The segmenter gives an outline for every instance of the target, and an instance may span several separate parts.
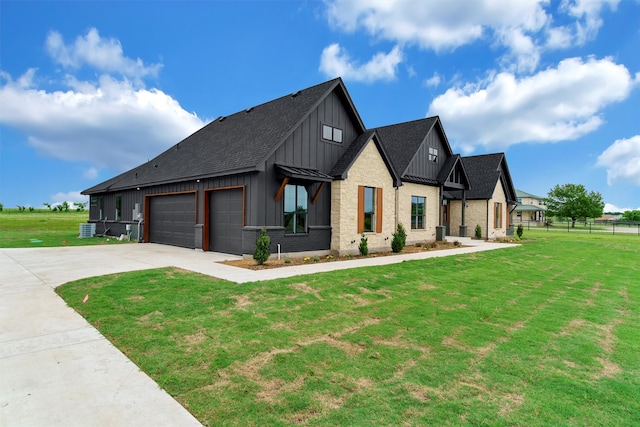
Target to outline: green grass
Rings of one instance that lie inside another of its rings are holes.
[[[49,247],[68,246],[73,246],[123,243],[114,238],[107,239],[103,238],[79,238],[79,225],[88,221],[89,215],[87,211],[81,212],[72,211],[68,212],[54,212],[47,210],[40,210],[21,212],[14,209],[4,209],[0,214],[0,248],[9,248]]]
[[[521,247],[466,255],[407,262],[389,266],[347,270],[266,282],[239,285],[176,269],[162,269],[92,278],[58,287],[59,294],[139,366],[206,425],[346,425],[593,426],[600,425],[631,426],[640,424],[640,301],[639,242],[637,236],[554,234],[530,231]]]

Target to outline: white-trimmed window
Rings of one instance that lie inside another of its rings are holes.
[[[438,160],[438,149],[434,147],[429,147],[429,161],[432,162],[437,162]]]
[[[323,124],[322,127],[322,138],[325,140],[338,143],[343,143],[343,133],[342,129]]]

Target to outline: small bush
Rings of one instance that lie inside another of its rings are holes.
[[[518,238],[520,238],[521,240],[523,233],[523,225],[521,224],[519,225],[518,225],[516,233],[517,233]]]
[[[393,239],[391,245],[392,250],[394,253],[398,253],[402,251],[406,244],[406,238],[407,236],[406,231],[401,223],[398,223],[397,227],[397,231],[393,235]]]
[[[266,233],[266,229],[263,228],[261,231],[261,235],[257,238],[256,246],[253,257],[256,261],[258,265],[262,265],[269,258],[270,254],[270,238]]]
[[[366,234],[362,234],[359,246],[358,248],[361,255],[366,256],[368,255],[368,240],[365,235]]]
[[[475,228],[475,238],[478,239],[482,239],[482,230],[480,225],[478,223]]]
[[[284,260],[285,265],[286,264],[290,264],[292,263],[291,259],[287,258]]]
[[[317,256],[314,256],[313,261],[315,263],[319,262],[320,260],[321,259]]]
[[[456,240],[456,241],[453,242],[454,247],[460,247],[462,246],[461,242]]]

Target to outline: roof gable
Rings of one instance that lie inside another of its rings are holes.
[[[507,202],[515,202],[516,198],[515,189],[513,185],[506,161],[506,156],[502,153],[491,154],[465,157],[462,160],[470,180],[471,187],[466,193],[466,199],[486,200],[491,199],[497,184],[501,182],[506,196]]]
[[[348,171],[355,162],[369,142],[373,141],[377,148],[394,182],[394,186],[399,187],[401,184],[400,176],[394,168],[387,151],[385,147],[381,142],[376,130],[368,130],[359,136],[346,150],[329,174],[335,178],[342,180],[347,179]]]
[[[389,154],[395,168],[404,180],[413,182],[417,180],[426,183],[437,183],[437,177],[441,168],[448,159],[453,154],[441,122],[438,116],[381,127],[375,129],[380,136],[382,142]],[[432,146],[441,150],[438,154],[438,160],[433,164],[428,160],[429,156],[428,148]]]
[[[221,116],[146,163],[84,191],[85,194],[184,180],[261,170],[267,157],[272,154],[321,101],[333,91],[338,93],[342,101],[346,103],[355,123],[364,131],[364,125],[341,79],[337,78],[247,109],[228,116]]]

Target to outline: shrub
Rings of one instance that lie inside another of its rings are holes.
[[[401,223],[398,223],[397,227],[397,231],[393,235],[393,239],[391,245],[392,250],[394,253],[398,253],[402,251],[406,244],[406,238],[407,236],[406,231]]]
[[[518,225],[516,233],[517,233],[518,238],[522,238],[523,230],[523,225],[521,224],[519,225]]]
[[[317,256],[314,256],[313,261],[315,263],[319,262],[320,260],[321,259]]]
[[[266,229],[263,228],[260,235],[257,240],[255,249],[253,257],[256,261],[258,265],[262,265],[269,258],[270,254],[270,238],[266,233]]]
[[[292,263],[291,259],[287,258],[284,260],[285,265],[286,264],[290,264]]]
[[[0,203],[0,212],[3,211],[3,205],[4,204]]]
[[[366,256],[368,255],[368,240],[365,235],[366,234],[362,234],[359,246],[358,248],[361,255]]]
[[[462,245],[460,241],[457,240],[453,242],[454,247],[461,247]]]
[[[482,230],[480,225],[478,223],[475,228],[475,238],[478,239],[482,239]]]

